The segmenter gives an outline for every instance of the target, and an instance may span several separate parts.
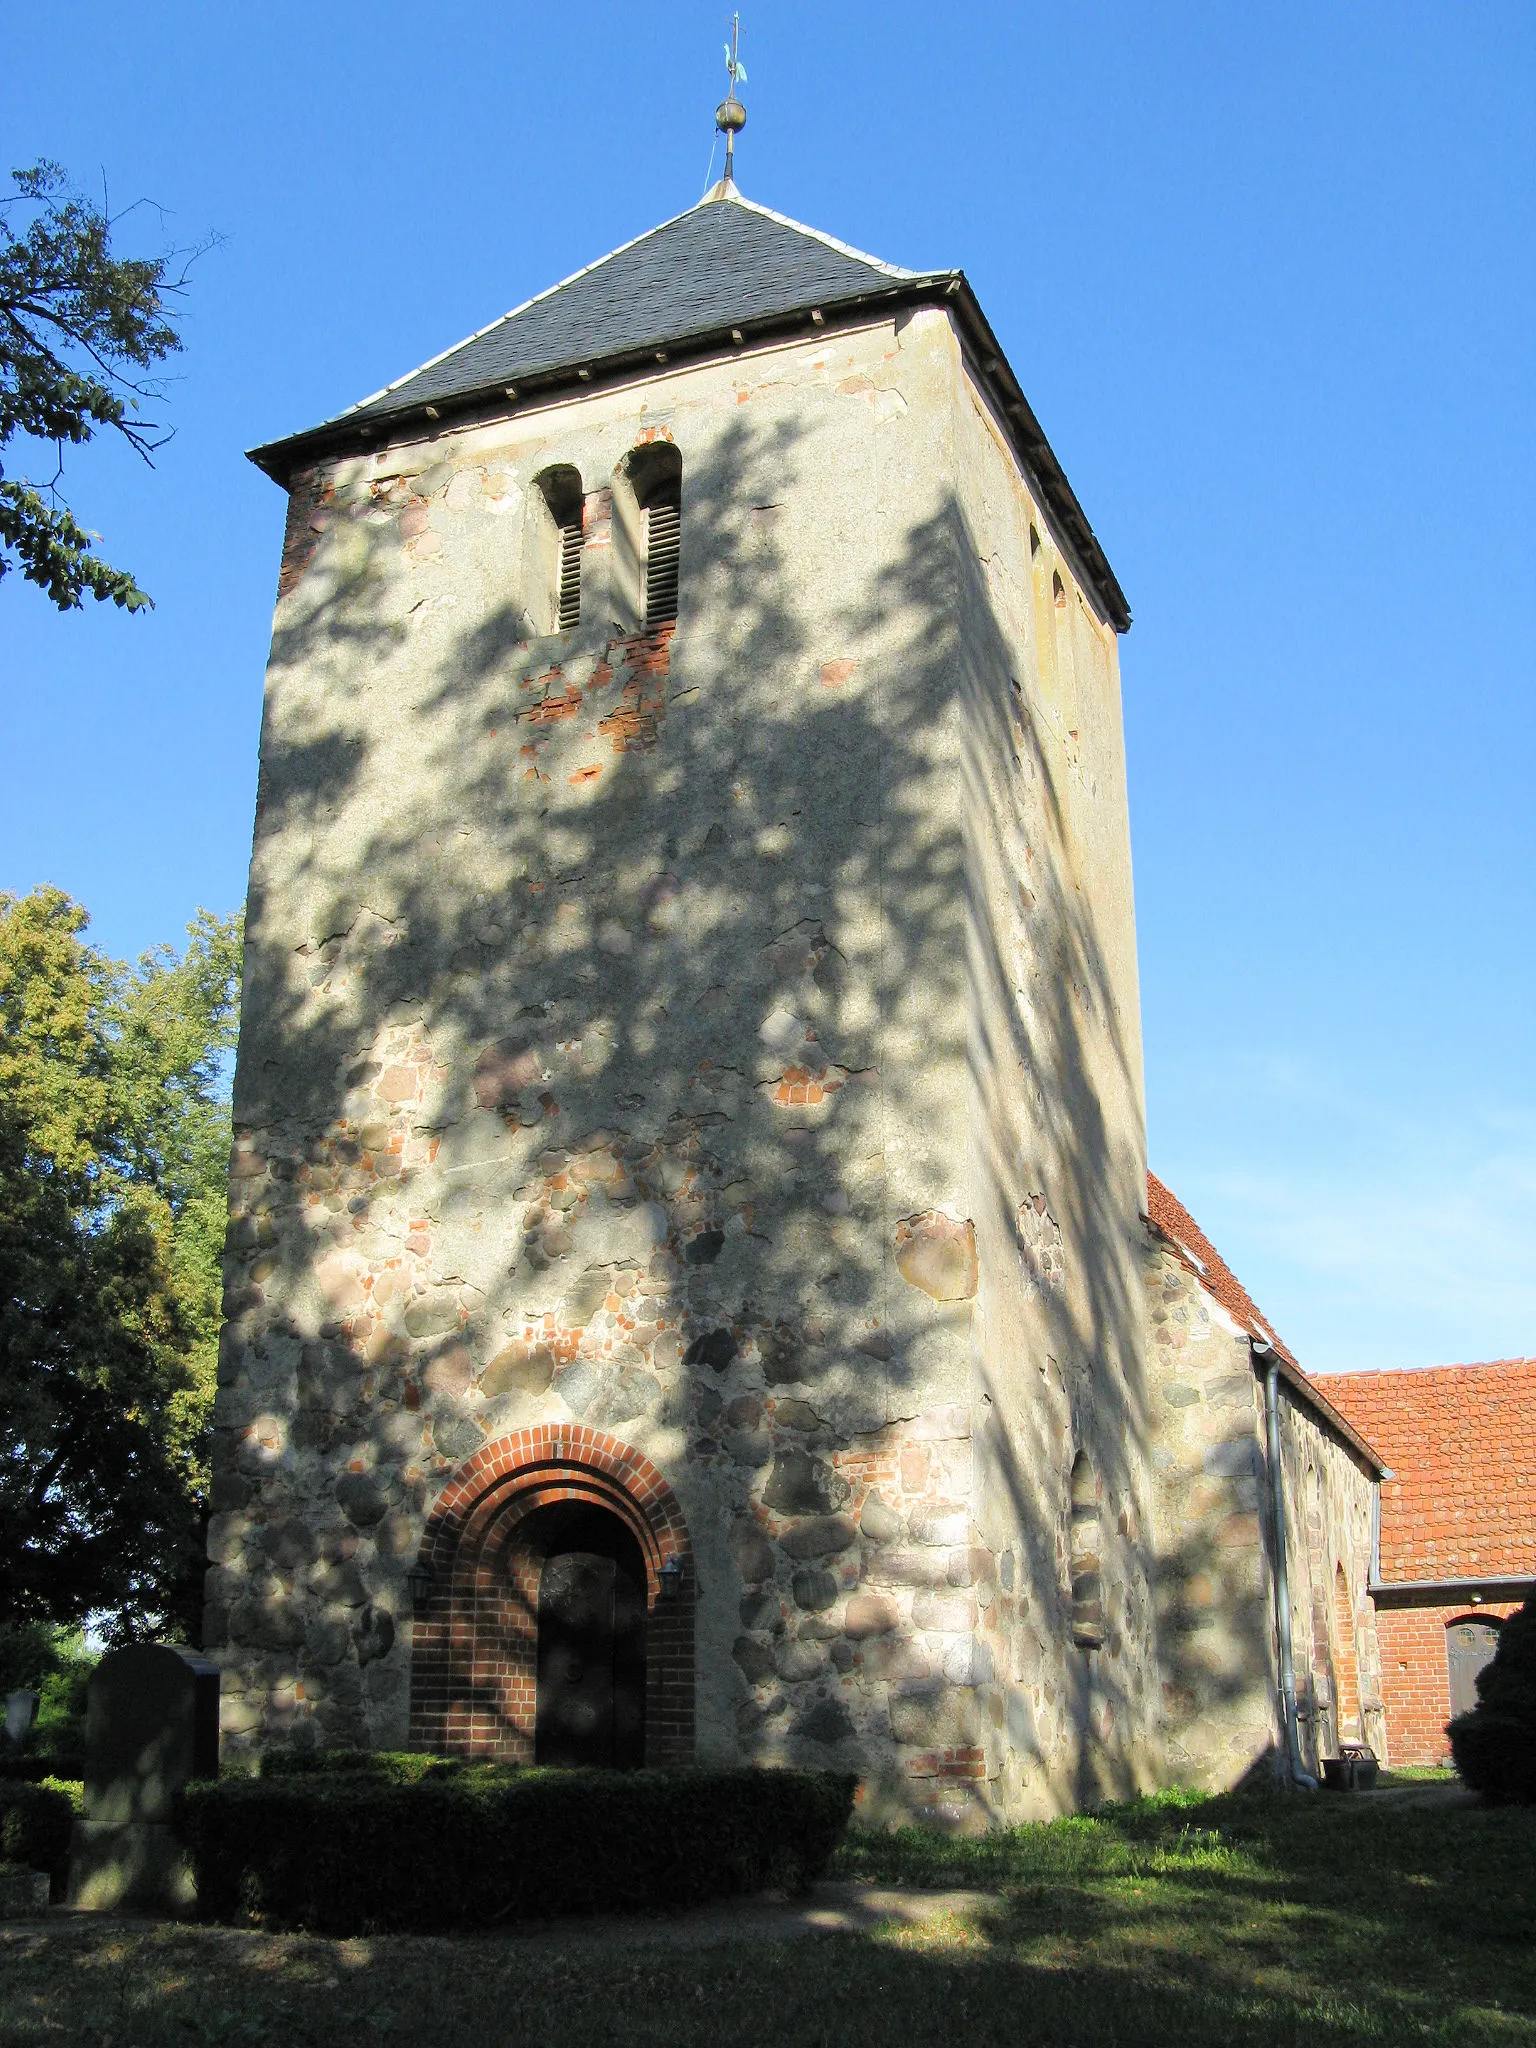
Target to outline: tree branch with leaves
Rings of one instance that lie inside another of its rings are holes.
[[[60,166],[44,161],[11,173],[12,191],[0,201],[0,579],[17,567],[64,611],[80,608],[86,594],[135,612],[153,604],[130,573],[113,567],[94,551],[99,537],[81,526],[61,494],[65,447],[85,445],[104,429],[117,434],[149,465],[171,431],[145,415],[144,406],[163,397],[163,383],[150,373],[182,347],[175,325],[191,264],[206,246],[147,257],[119,257],[113,250],[114,218],[94,202],[70,191]],[[52,475],[10,474],[5,451],[18,436],[39,455],[52,450]]]
[[[111,1616],[114,1633],[200,1628],[203,1523],[209,1501],[209,1424],[217,1358],[230,1128],[228,1066],[236,1035],[243,920],[198,912],[181,953],[158,947],[130,968],[87,943],[85,910],[54,888],[18,898],[0,891],[0,1560],[0,1626],[80,1623],[87,1615]]]

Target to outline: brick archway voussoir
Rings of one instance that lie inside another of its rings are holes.
[[[632,1509],[626,1516],[617,1502],[605,1503],[637,1526],[649,1574],[674,1557],[691,1578],[692,1557],[686,1522],[670,1485],[650,1460],[634,1447],[585,1425],[543,1424],[488,1442],[448,1476],[429,1515],[418,1552],[419,1561],[436,1574],[451,1570],[474,1524],[483,1530],[486,1511],[499,1516],[523,1493],[549,1493],[566,1473],[578,1486],[605,1479]],[[539,1503],[528,1502],[516,1519]]]
[[[560,1502],[586,1502],[615,1515],[635,1536],[645,1568],[648,1627],[646,1754],[648,1762],[686,1762],[693,1756],[694,1602],[696,1584],[687,1525],[672,1487],[647,1457],[632,1446],[585,1425],[544,1424],[489,1442],[448,1476],[431,1510],[417,1554],[431,1581],[413,1616],[410,1723],[412,1744],[441,1751],[531,1761],[536,1680],[526,1585],[518,1590],[519,1529],[537,1509]],[[676,1563],[682,1572],[668,1593],[661,1568]]]

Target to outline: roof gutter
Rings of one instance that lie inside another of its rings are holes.
[[[851,296],[665,342],[668,367],[739,353],[744,346],[820,330],[834,317],[846,325],[862,314],[891,311],[903,305],[935,304],[953,312],[972,362],[993,403],[1022,468],[1036,481],[1042,500],[1079,563],[1083,579],[1116,632],[1126,632],[1132,620],[1127,599],[963,272],[931,273]],[[385,409],[354,411],[324,425],[249,449],[248,459],[286,490],[294,474],[325,456],[366,453],[405,434],[437,435],[448,425],[491,408],[500,418],[532,401],[546,402],[574,390],[584,395],[637,374],[657,374],[657,342],[613,355],[560,365],[519,378],[515,384],[491,383],[457,395]]]
[[[1411,1581],[1381,1581],[1379,1575],[1379,1554],[1373,1554],[1372,1582],[1366,1588],[1374,1600],[1399,1595],[1412,1598],[1437,1595],[1447,1596],[1447,1604],[1463,1599],[1525,1599],[1536,1595],[1536,1575],[1495,1575],[1480,1577]]]

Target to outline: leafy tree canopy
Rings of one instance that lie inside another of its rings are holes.
[[[167,1621],[196,1628],[208,1426],[216,1364],[230,1121],[223,1075],[236,1033],[242,918],[197,913],[182,954],[159,947],[130,969],[86,942],[87,913],[59,890],[42,887],[23,899],[0,893],[0,1557],[0,1626],[36,1619],[68,1624],[108,1610],[123,1633]]]
[[[114,220],[92,201],[69,192],[60,166],[44,161],[11,173],[12,191],[0,201],[0,578],[17,566],[63,610],[79,608],[86,593],[136,612],[152,603],[129,572],[114,569],[92,550],[96,537],[79,525],[59,492],[65,444],[84,444],[104,427],[121,435],[147,462],[168,435],[141,413],[142,402],[160,395],[161,386],[143,375],[181,348],[172,300],[184,290],[192,251],[125,259],[113,253]],[[6,474],[4,452],[18,434],[53,471],[47,480]]]

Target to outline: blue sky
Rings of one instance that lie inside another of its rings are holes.
[[[966,268],[1128,592],[1137,622],[1122,646],[1152,1158],[1308,1365],[1420,1364],[1536,1351],[1536,1127],[1533,744],[1536,13],[1527,5],[887,5],[753,7],[742,25],[750,116],[738,167],[747,194],[900,264]],[[121,242],[224,238],[197,266],[169,408],[178,432],[153,473],[106,447],[71,459],[74,508],[157,598],[154,614],[59,616],[15,576],[0,584],[0,889],[54,881],[90,906],[100,942],[122,954],[177,934],[197,904],[237,904],[249,851],[258,716],[283,505],[241,450],[334,411],[698,197],[707,173],[727,11],[719,5],[132,5],[12,10],[0,94],[7,163],[51,155],[122,203],[147,196]]]

